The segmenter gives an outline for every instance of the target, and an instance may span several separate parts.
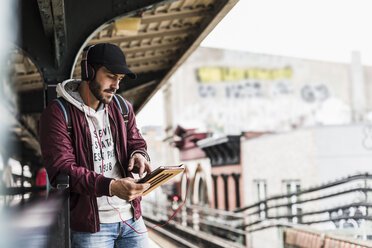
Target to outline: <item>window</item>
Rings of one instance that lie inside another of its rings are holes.
[[[265,200],[267,197],[267,187],[266,180],[256,180],[255,182],[257,190],[258,201],[260,202]],[[259,215],[260,219],[265,219],[267,215],[267,209],[266,202],[262,202],[259,206],[259,211],[260,209]]]
[[[287,198],[287,204],[288,202],[287,210],[287,214],[292,217],[287,218],[290,222],[297,223],[301,223],[302,219],[301,216],[297,216],[293,217],[291,216],[301,214],[301,210],[296,203],[298,202],[299,198],[297,195],[292,195]],[[298,180],[287,180],[283,182],[284,190],[284,194],[290,194],[299,192],[301,190],[300,185],[300,181]]]

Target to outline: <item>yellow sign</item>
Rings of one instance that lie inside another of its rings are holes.
[[[141,24],[141,18],[137,17],[126,17],[128,18],[124,18],[115,22],[114,27],[117,34],[124,35],[136,35]]]
[[[240,68],[210,67],[202,67],[197,70],[198,79],[200,83],[223,82],[240,81],[246,79],[274,80],[279,79],[287,79],[291,78],[293,73],[291,68],[287,67],[282,69],[273,69],[267,70],[269,69],[252,68],[244,69]]]

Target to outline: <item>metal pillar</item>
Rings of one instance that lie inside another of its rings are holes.
[[[228,179],[229,175],[227,174],[221,174],[222,177],[224,182],[224,186],[225,202],[225,210],[228,211],[229,211],[229,203],[228,188]]]
[[[217,183],[218,175],[213,174],[212,177],[214,184],[214,196],[215,208],[218,209],[218,200],[217,187]]]
[[[235,182],[235,187],[236,191],[235,189],[236,195],[236,207],[239,208],[241,204],[240,201],[240,187],[239,183],[240,175],[239,173],[232,173],[232,176]]]

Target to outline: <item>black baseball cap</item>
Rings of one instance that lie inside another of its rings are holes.
[[[100,43],[90,47],[88,52],[87,61],[88,64],[96,64],[105,66],[111,73],[116,74],[124,74],[128,76],[133,79],[136,79],[136,74],[131,71],[128,67],[126,63],[126,59],[124,54],[122,50],[117,46],[113,44],[109,43]]]

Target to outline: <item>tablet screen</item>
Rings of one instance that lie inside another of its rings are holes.
[[[181,165],[177,166],[163,166],[159,167],[150,173],[148,174],[143,178],[138,181],[138,183],[148,183],[151,185],[150,186],[147,190],[143,192],[142,196],[146,195],[159,186],[168,181],[178,174],[184,171],[184,168],[180,167]]]

